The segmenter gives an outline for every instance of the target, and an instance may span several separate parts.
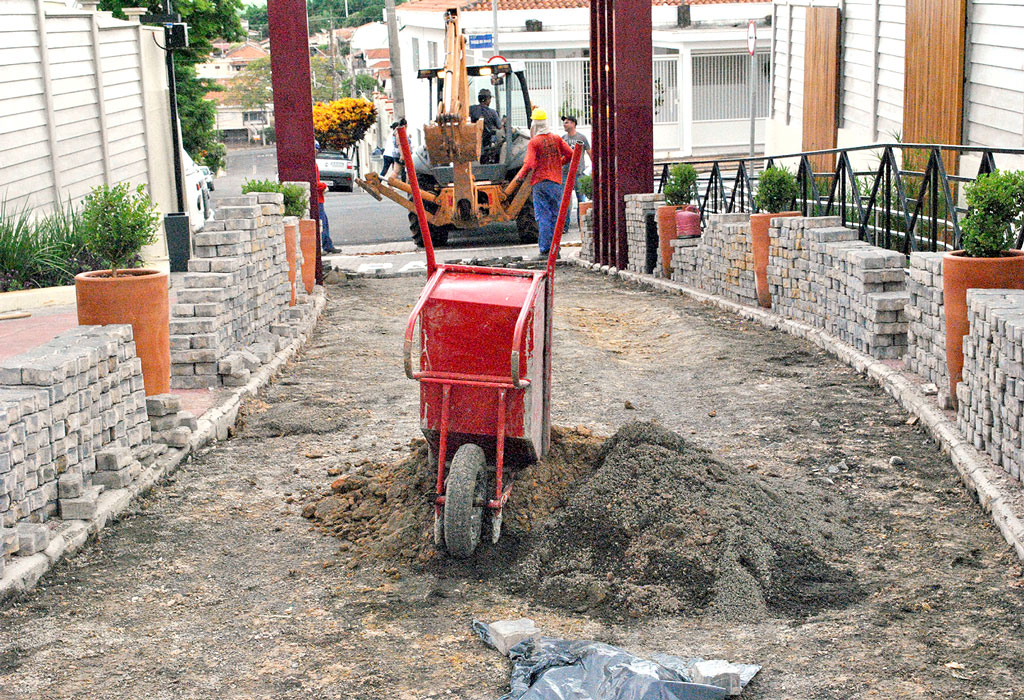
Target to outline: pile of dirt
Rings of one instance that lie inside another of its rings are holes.
[[[751,620],[773,616],[804,617],[825,608],[846,606],[864,595],[853,574],[835,564],[856,542],[845,522],[843,502],[812,485],[779,479],[768,485],[762,477],[717,461],[709,452],[652,423],[631,423],[603,442],[584,429],[553,429],[551,451],[541,463],[519,470],[505,515],[501,542],[495,547],[489,543],[489,524],[485,522],[482,542],[473,558],[464,562],[440,558],[433,545],[433,501],[436,473],[427,464],[427,447],[422,440],[414,441],[411,456],[389,465],[368,464],[332,482],[330,491],[309,502],[302,513],[321,530],[345,540],[341,548],[352,553],[351,562],[366,562],[365,553],[385,568],[397,562],[430,567],[438,576],[499,580],[512,590],[550,606],[605,616],[694,615],[706,614]]]
[[[332,481],[330,492],[317,496],[303,508],[303,516],[313,520],[317,529],[345,540],[341,549],[371,553],[383,560],[397,559],[410,563],[425,564],[437,556],[433,542],[433,503],[436,485],[436,469],[427,465],[427,449],[425,441],[418,439],[412,442],[409,457],[390,464],[366,464]],[[603,440],[594,436],[585,428],[552,428],[550,449],[543,461],[514,471],[512,493],[503,515],[503,542],[514,543],[539,526],[563,504],[564,495],[592,470]],[[484,527],[482,551],[489,547],[489,522]]]
[[[710,453],[649,422],[626,425],[602,447],[593,474],[568,496],[568,503],[535,534],[508,574],[513,588],[553,607],[617,615],[709,614],[749,620],[775,616],[802,617],[825,608],[842,607],[864,596],[853,574],[833,564],[856,543],[844,522],[842,502],[816,488],[802,483],[781,482],[769,486],[761,478],[717,461]]]

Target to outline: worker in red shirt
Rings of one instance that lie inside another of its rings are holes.
[[[317,196],[319,215],[321,226],[321,239],[322,244],[321,249],[323,253],[335,253],[339,252],[334,246],[330,236],[329,223],[325,206],[325,192],[328,186],[320,180],[319,166],[316,166],[316,180]],[[315,140],[314,145],[317,152],[321,150],[319,142]]]
[[[559,208],[562,191],[562,166],[571,160],[573,152],[561,137],[551,132],[545,110],[534,107],[532,114],[531,135],[524,164],[513,180],[520,181],[528,172],[532,171],[532,197],[534,212],[538,225],[538,245],[541,256],[546,256],[550,249]]]

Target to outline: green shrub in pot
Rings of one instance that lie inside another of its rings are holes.
[[[976,181],[968,185],[965,190],[968,212],[962,226],[962,247],[967,255],[973,257],[999,257],[1012,247],[1015,237],[1015,230],[1019,229],[1024,221],[1024,171],[996,171],[978,177]]]
[[[800,192],[795,175],[785,167],[771,166],[761,173],[755,198],[755,204],[759,211],[766,213],[779,213],[789,210]]]
[[[138,265],[140,253],[143,247],[156,241],[160,218],[152,201],[142,184],[134,187],[127,183],[121,183],[112,187],[104,185],[95,188],[85,197],[79,223],[86,248],[116,278],[118,271]]]
[[[667,205],[677,206],[689,204],[696,195],[696,185],[698,177],[696,169],[691,164],[676,164],[671,167],[663,189]]]
[[[593,200],[593,179],[592,175],[582,175],[578,180],[580,188],[584,196],[589,200]]]

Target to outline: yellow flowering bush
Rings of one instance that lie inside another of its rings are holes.
[[[355,144],[363,138],[367,130],[375,123],[377,115],[375,107],[372,102],[361,98],[343,98],[335,101],[315,103],[313,107],[313,118],[315,135],[322,148],[333,150],[340,150]]]

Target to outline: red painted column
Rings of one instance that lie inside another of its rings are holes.
[[[624,195],[653,192],[653,106],[652,16],[650,0],[617,0],[613,3],[614,25],[615,120],[616,140],[615,157],[616,203],[616,267],[623,270],[627,263],[627,240]]]
[[[314,139],[306,0],[268,0],[268,19],[271,48],[272,82],[279,181],[310,182],[310,217],[317,222],[316,282],[322,284],[321,238],[319,234],[319,212],[317,198]]]
[[[598,261],[622,269],[628,263],[624,195],[653,191],[653,112],[651,18],[650,0],[591,0],[591,66],[594,142],[598,162],[595,166],[595,239]]]

